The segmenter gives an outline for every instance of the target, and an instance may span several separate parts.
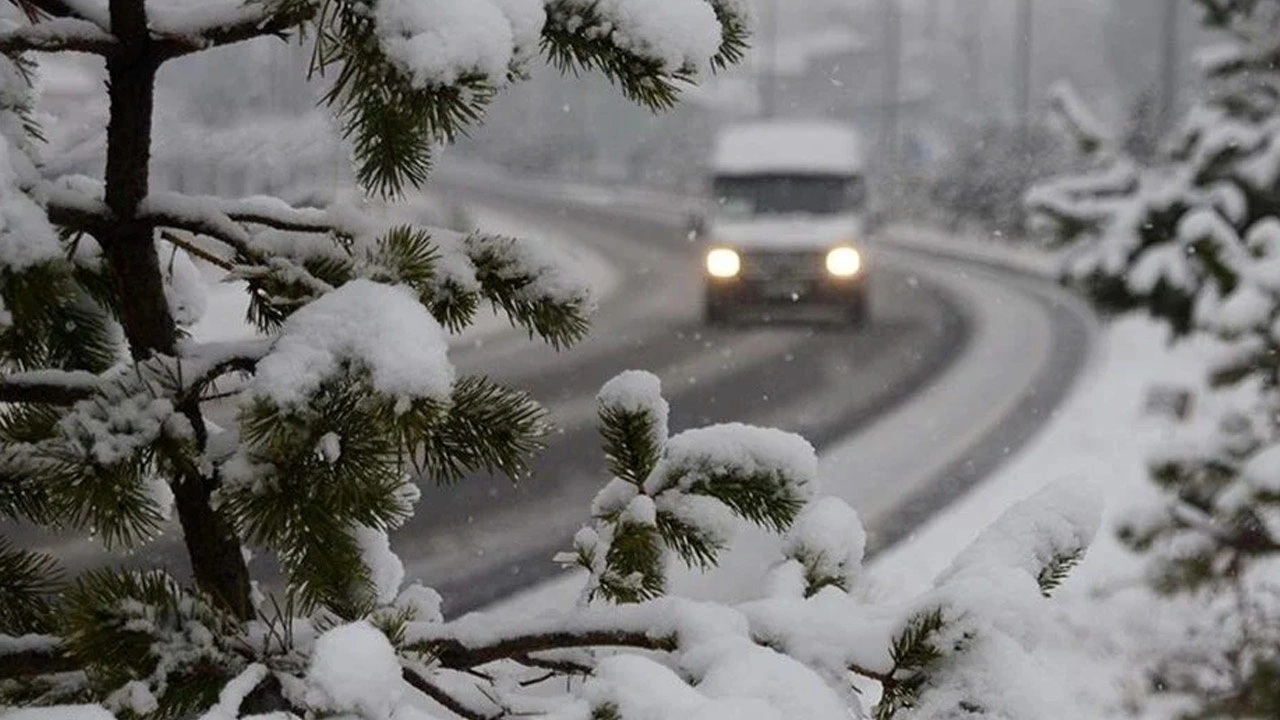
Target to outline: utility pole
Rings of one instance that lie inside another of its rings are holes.
[[[761,104],[761,115],[765,118],[773,118],[777,112],[778,58],[779,33],[778,20],[778,4],[780,0],[764,0],[765,5],[763,15],[762,36],[765,46],[759,56],[762,60],[762,66],[757,79]]]
[[[1031,123],[1031,99],[1033,40],[1033,11],[1032,0],[1018,0],[1015,28],[1015,61],[1014,65],[1015,79],[1015,109],[1018,128],[1025,139],[1029,134]]]
[[[927,69],[929,81],[930,102],[935,121],[941,124],[942,114],[942,99],[940,90],[938,86],[939,78],[943,75],[941,65],[941,0],[929,0],[924,31],[924,35],[926,47]]]
[[[967,109],[971,111],[975,120],[982,119],[987,107],[982,98],[983,87],[982,78],[982,31],[985,26],[986,8],[986,0],[965,0],[965,30],[962,43],[966,64],[966,89],[969,104]]]
[[[1172,127],[1177,109],[1178,81],[1179,77],[1178,60],[1180,45],[1179,31],[1180,27],[1178,7],[1181,0],[1164,0],[1162,59],[1160,85],[1159,126],[1161,132],[1168,132]]]
[[[897,169],[899,158],[898,154],[899,138],[899,111],[902,57],[901,36],[901,15],[897,0],[882,0],[884,13],[884,66],[882,96],[882,110],[881,145],[884,156],[886,168],[892,171]]]

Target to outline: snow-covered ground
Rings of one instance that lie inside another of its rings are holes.
[[[1201,387],[1206,347],[1195,345],[1169,346],[1165,329],[1145,318],[1125,318],[1107,328],[1099,360],[1075,396],[1066,403],[1040,437],[983,484],[930,521],[908,539],[875,558],[870,575],[877,595],[903,598],[924,587],[951,561],[956,549],[967,544],[1010,505],[1059,480],[1087,483],[1105,497],[1104,527],[1082,563],[1059,591],[1058,631],[1042,649],[1047,661],[1071,679],[1091,718],[1143,715],[1142,661],[1152,657],[1158,643],[1177,642],[1187,624],[1179,620],[1179,605],[1154,601],[1142,582],[1142,560],[1122,548],[1113,536],[1116,520],[1130,508],[1158,503],[1145,471],[1145,457],[1170,438],[1169,420],[1144,413],[1148,388],[1163,385]]]

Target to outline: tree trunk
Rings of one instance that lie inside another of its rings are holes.
[[[153,237],[153,228],[138,219],[138,206],[149,190],[149,168],[155,76],[160,63],[150,40],[143,0],[110,0],[111,29],[126,50],[107,59],[110,111],[108,127],[105,200],[115,217],[111,225],[99,238],[112,272],[123,326],[134,360],[142,360],[157,353],[175,355],[178,333],[164,293],[162,272]],[[249,576],[239,541],[229,524],[210,507],[209,499],[217,483],[193,466],[178,469],[179,479],[174,483],[175,501],[194,576],[199,587],[230,611],[245,619],[251,615]],[[206,433],[197,401],[179,408],[191,421],[202,444]]]

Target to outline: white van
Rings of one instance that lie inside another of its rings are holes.
[[[768,305],[816,304],[834,308],[845,322],[864,324],[869,314],[863,250],[860,245],[866,225],[867,190],[858,134],[848,125],[821,121],[768,121],[729,127],[718,136],[710,166],[710,201],[693,226],[704,247],[705,319],[712,324],[726,322],[738,308]]]

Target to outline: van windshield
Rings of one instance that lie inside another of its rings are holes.
[[[722,176],[714,179],[712,189],[718,215],[729,218],[747,218],[755,216],[801,214],[826,215],[852,212],[861,209],[865,198],[864,185],[861,176],[821,175],[755,175],[751,176]]]

